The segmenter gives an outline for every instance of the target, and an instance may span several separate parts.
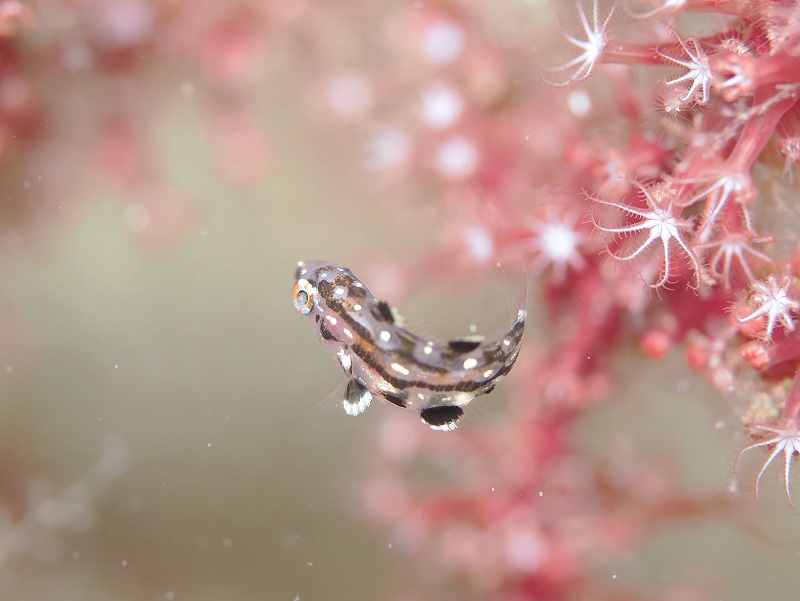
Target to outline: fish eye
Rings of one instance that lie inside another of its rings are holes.
[[[312,311],[316,297],[315,290],[312,284],[307,279],[299,279],[294,286],[293,298],[294,297],[293,303],[297,311],[304,315],[308,315]]]

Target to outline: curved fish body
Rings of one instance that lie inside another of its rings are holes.
[[[473,336],[439,343],[426,339],[403,327],[395,311],[384,301],[376,299],[362,282],[347,268],[323,261],[298,262],[293,295],[294,306],[300,313],[309,317],[317,331],[321,344],[335,354],[347,377],[343,405],[348,415],[358,415],[368,407],[373,397],[378,396],[397,406],[418,411],[423,422],[436,430],[454,430],[465,408],[475,397],[490,392],[511,369],[518,355],[526,318],[524,288],[515,322],[502,338],[492,341]]]

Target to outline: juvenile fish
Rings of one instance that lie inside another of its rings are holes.
[[[477,396],[491,392],[499,380],[509,372],[517,358],[526,320],[525,295],[523,290],[516,320],[504,337],[492,342],[473,336],[436,343],[421,337],[402,326],[396,312],[385,301],[377,300],[349,269],[324,261],[298,262],[292,301],[297,311],[312,318],[321,344],[335,354],[347,378],[342,406],[348,415],[358,415],[366,409],[375,395],[398,406],[418,411],[422,421],[435,430],[454,430],[467,405]]]

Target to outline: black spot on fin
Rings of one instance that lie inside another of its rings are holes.
[[[372,396],[366,386],[359,380],[355,378],[350,378],[347,383],[343,404],[345,411],[348,415],[355,416],[360,414],[369,406]]]
[[[350,378],[347,383],[345,394],[345,400],[352,403],[357,403],[368,390],[362,382],[356,378]]]
[[[390,306],[387,302],[383,301],[379,301],[375,307],[374,315],[377,319],[381,320],[390,324],[394,324],[395,320],[395,316]]]
[[[400,407],[404,408],[408,407],[405,399],[406,397],[390,392],[381,392],[381,395],[388,401]]]
[[[472,338],[454,339],[447,342],[447,346],[448,350],[455,354],[461,354],[470,352],[480,346],[483,341],[483,337],[474,337]]]
[[[433,429],[440,430],[453,430],[457,427],[457,422],[462,416],[464,412],[462,408],[454,405],[440,405],[422,409],[420,413],[421,420]]]

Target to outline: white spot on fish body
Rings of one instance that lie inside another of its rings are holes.
[[[474,368],[478,363],[477,359],[471,357],[464,360],[463,365],[463,369],[468,370]]]
[[[494,372],[495,371],[491,369],[487,369],[483,374],[483,377],[486,378],[490,377]]]
[[[336,287],[334,291],[334,294],[337,296],[342,296],[346,293],[345,288],[341,287]]]
[[[384,330],[380,332],[379,336],[382,341],[387,342],[390,340],[391,336],[390,332]]]
[[[397,363],[391,363],[390,367],[395,371],[404,375],[408,375],[410,373],[408,369],[405,367]]]
[[[352,333],[351,332],[348,328],[343,328],[343,331],[346,336],[352,339],[353,337]]]
[[[334,317],[330,315],[326,315],[325,318],[328,322],[335,326],[337,323],[337,319]]]
[[[353,308],[357,311],[361,311],[362,307],[360,304],[355,304]]]
[[[430,355],[432,351],[432,347],[431,343],[428,343],[423,349],[424,354],[426,355]]]
[[[351,367],[352,363],[351,355],[347,353],[346,354],[343,349],[338,352],[339,361],[342,367],[345,371],[349,371]]]

